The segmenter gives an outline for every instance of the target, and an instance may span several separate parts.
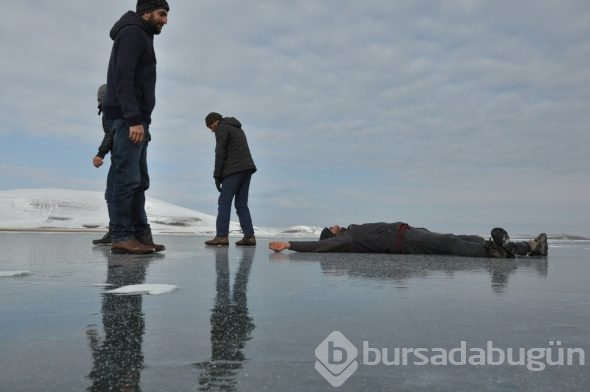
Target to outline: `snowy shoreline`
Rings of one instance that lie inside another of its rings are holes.
[[[108,216],[103,193],[99,192],[49,188],[47,189],[20,189],[0,191],[0,226],[0,232],[59,233],[105,233]],[[215,234],[216,218],[217,217],[155,199],[147,198],[146,203],[146,210],[153,233],[157,235],[181,235],[210,236]],[[280,228],[254,226],[258,238],[318,238],[322,228],[315,226],[299,225]],[[590,241],[588,237],[564,233],[547,233],[550,241]],[[242,236],[238,222],[231,221],[230,226],[230,236]],[[511,239],[526,239],[535,237],[522,233],[516,233]],[[481,237],[488,238],[490,233],[481,233]]]

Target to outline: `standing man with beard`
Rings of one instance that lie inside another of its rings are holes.
[[[109,206],[109,215],[112,226],[112,252],[119,253],[145,254],[165,250],[163,245],[154,244],[145,209],[145,192],[149,187],[149,178],[147,164],[147,149],[150,139],[149,126],[151,122],[151,114],[155,106],[156,60],[153,44],[154,35],[158,35],[167,21],[169,6],[166,0],[138,0],[135,12],[130,11],[123,15],[111,30],[110,35],[114,42],[109,63],[107,82],[108,87],[103,106],[104,115],[111,122],[115,134],[112,155],[113,174],[112,201]]]

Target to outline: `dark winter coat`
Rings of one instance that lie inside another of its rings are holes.
[[[241,124],[236,118],[228,117],[221,120],[219,126],[215,132],[216,142],[214,178],[223,178],[235,173],[248,170],[255,172],[257,169],[251,155],[246,137]]]
[[[99,145],[97,156],[98,156],[104,159],[107,154],[112,150],[114,141],[114,131],[110,127],[110,123],[103,115],[102,121],[104,136],[100,146]]]
[[[153,45],[154,28],[134,12],[128,11],[111,29],[110,36],[114,42],[109,63],[107,82],[108,87],[103,106],[104,115],[111,120],[124,118],[129,126],[138,125],[142,123],[151,124],[151,114],[155,106],[156,66],[156,60]]]
[[[403,230],[407,228],[407,224],[401,222],[391,223],[382,223],[353,224],[349,226],[344,234],[318,241],[296,241],[290,242],[290,250],[301,252],[319,252],[358,253],[401,253],[401,243]]]

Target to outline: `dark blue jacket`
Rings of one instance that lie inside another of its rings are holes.
[[[154,28],[134,12],[129,11],[114,25],[110,32],[110,36],[114,42],[109,63],[107,82],[108,88],[104,99],[103,112],[108,120],[125,119],[129,126],[138,125],[142,123],[151,124],[151,114],[155,106],[156,64],[156,59],[153,46]]]

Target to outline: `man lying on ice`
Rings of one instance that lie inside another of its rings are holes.
[[[479,236],[473,235],[460,235],[435,233],[423,228],[414,228],[404,223],[384,223],[353,224],[345,228],[335,225],[322,231],[319,241],[300,241],[282,242],[276,241],[269,244],[270,249],[279,252],[286,249],[299,252],[371,253],[416,254],[451,255],[474,257],[508,258],[518,256],[547,256],[548,252],[547,238],[545,233],[541,233],[534,240],[510,242],[507,232],[501,228],[494,228],[491,232],[491,239],[487,240]]]

